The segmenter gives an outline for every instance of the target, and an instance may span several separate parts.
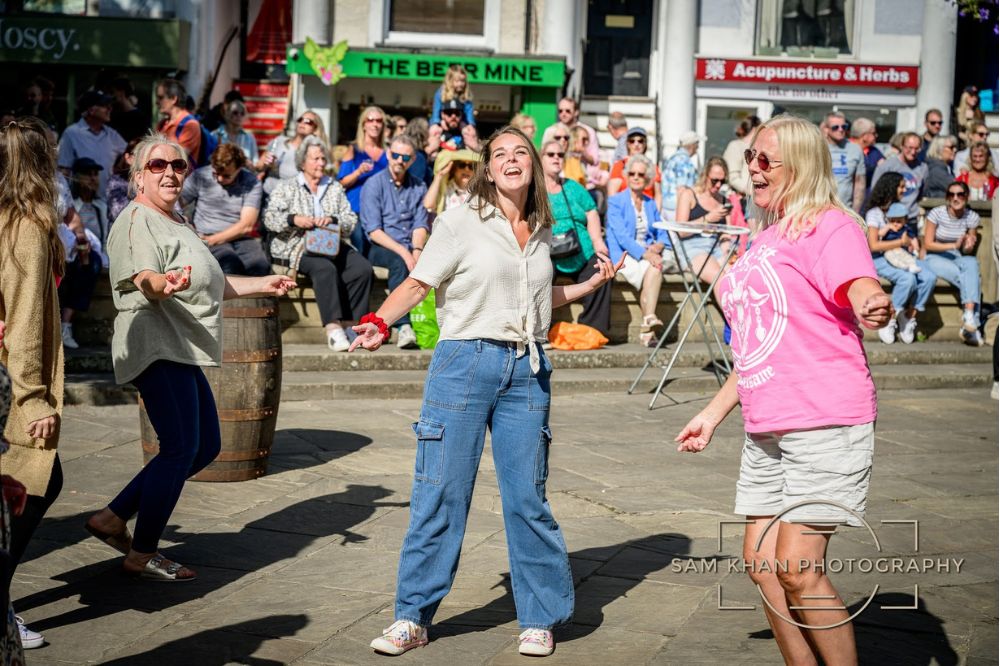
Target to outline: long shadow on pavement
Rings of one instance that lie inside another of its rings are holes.
[[[300,554],[318,539],[341,534],[343,543],[363,541],[367,538],[350,530],[373,516],[377,508],[408,506],[404,503],[379,503],[393,492],[383,487],[351,484],[344,491],[302,501],[247,524],[235,533],[202,533],[183,535],[169,532],[165,537],[180,544],[163,552],[168,556],[200,570],[196,581],[168,584],[154,584],[131,581],[120,574],[120,557],[111,565],[106,561],[85,566],[53,577],[67,584],[57,588],[41,591],[15,601],[15,607],[23,611],[78,596],[82,607],[53,617],[33,620],[32,625],[40,631],[103,617],[128,609],[155,612],[205,596],[239,580],[249,573]]]
[[[587,571],[576,584],[575,614],[572,623],[558,632],[561,640],[581,638],[594,632],[604,621],[603,609],[615,600],[625,596],[648,576],[667,567],[676,559],[689,559],[691,540],[686,535],[675,533],[663,533],[621,543],[575,551],[569,554],[574,568]],[[506,590],[506,594],[484,606],[448,618],[434,631],[437,637],[487,630],[517,619],[509,576],[505,575],[502,583]]]
[[[293,428],[276,431],[268,466],[268,473],[265,478],[287,471],[322,465],[328,462],[355,452],[372,443],[372,438],[354,432],[314,429]],[[91,537],[82,527],[85,522],[97,509],[93,508],[68,517],[45,518],[31,541],[20,564],[43,557],[52,552],[70,547]]]
[[[193,664],[200,666],[223,666],[227,664],[236,663],[252,666],[281,666],[287,662],[250,656],[266,641],[273,640],[276,626],[282,631],[281,636],[292,636],[309,624],[308,616],[300,615],[277,615],[206,630],[187,637],[174,640],[142,653],[122,657],[106,662],[104,666],[127,666],[137,664],[150,664],[158,666],[189,666]]]

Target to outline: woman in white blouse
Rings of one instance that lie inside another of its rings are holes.
[[[427,628],[454,579],[485,434],[489,427],[502,501],[515,602],[521,629],[519,652],[543,657],[553,651],[552,627],[569,621],[574,606],[574,589],[565,543],[545,496],[550,436],[548,423],[551,366],[542,349],[550,323],[552,309],[583,297],[613,278],[619,267],[601,259],[599,271],[583,283],[553,287],[550,248],[552,220],[539,154],[522,131],[507,126],[485,142],[467,203],[441,214],[415,268],[374,315],[367,315],[354,330],[359,334],[351,348],[378,349],[390,324],[420,302],[430,288],[437,288],[437,315],[442,332],[428,371],[420,420],[413,426],[418,442],[409,527],[401,550],[394,624],[371,643],[376,652],[396,655],[427,643]]]

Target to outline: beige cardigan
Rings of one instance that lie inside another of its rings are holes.
[[[61,416],[64,382],[64,360],[60,323],[60,311],[48,239],[42,229],[31,223],[22,223],[16,237],[17,265],[12,261],[9,248],[0,247],[0,319],[6,322],[6,330],[0,361],[7,367],[12,383],[12,405],[3,435],[11,445],[9,451],[0,458],[0,472],[11,475],[26,486],[29,495],[44,496],[52,470],[59,436],[59,423],[55,436],[47,440],[32,439],[25,433],[29,423],[53,415]]]

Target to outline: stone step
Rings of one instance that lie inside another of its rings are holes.
[[[285,372],[282,381],[282,401],[374,399],[418,399],[422,397],[425,370],[372,370],[364,373],[348,371],[311,371]],[[871,366],[878,390],[904,389],[988,387],[992,380],[991,366],[987,361],[973,362],[928,364],[884,364]],[[552,392],[561,395],[619,392],[625,392],[638,374],[638,368],[619,367],[601,368],[561,368],[552,377]],[[93,373],[66,377],[66,403],[96,405],[125,404],[136,401],[135,391],[131,386],[123,387],[115,385],[111,374]],[[673,369],[670,381],[665,389],[665,393],[712,393],[719,387],[714,374],[700,367],[689,365]],[[639,396],[648,396],[655,388],[663,371],[654,366],[646,371],[635,392]]]
[[[401,350],[391,344],[375,353],[356,352],[349,354],[331,352],[323,345],[299,344],[284,344],[282,362],[284,372],[328,371],[423,370],[428,367],[432,352],[428,350]],[[866,341],[865,346],[871,365],[920,364],[952,364],[989,362],[991,353],[988,347],[976,348],[954,343],[929,341],[910,345],[896,344],[890,346],[877,342]],[[640,368],[648,357],[650,350],[637,344],[629,343],[607,346],[601,350],[581,351],[567,351],[551,350],[547,352],[555,368],[564,369],[603,368]],[[83,348],[76,350],[66,350],[66,373],[110,373],[112,369],[110,351],[105,348]],[[694,341],[686,344],[677,362],[681,367],[702,367],[708,362],[707,351],[701,342]],[[658,354],[666,364],[673,351],[673,344]]]

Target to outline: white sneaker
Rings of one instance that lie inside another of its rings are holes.
[[[522,632],[519,637],[519,646],[518,650],[520,654],[532,656],[548,656],[552,654],[554,650],[554,640],[552,631],[544,629],[530,628]]]
[[[347,338],[346,334],[343,329],[335,329],[327,333],[328,347],[331,351],[338,352],[342,352],[347,351],[350,346],[350,343]]]
[[[402,654],[411,649],[426,645],[428,641],[427,628],[405,620],[399,620],[383,631],[383,635],[375,639],[370,643],[370,647],[377,652],[393,656]]]
[[[15,616],[16,621],[20,635],[22,646],[25,649],[34,649],[43,646],[45,642],[43,635],[37,632],[33,631],[26,627],[23,619],[19,616]]]
[[[960,334],[963,342],[968,345],[978,347],[984,345],[984,341],[980,332],[977,328],[970,331],[964,326],[960,329]]]
[[[397,346],[401,349],[417,349],[418,347],[416,335],[412,328],[409,324],[405,324],[399,327],[397,337]]]
[[[916,318],[907,317],[905,312],[901,311],[898,315],[897,320],[899,332],[899,338],[902,343],[907,344],[914,343],[917,324]]]
[[[73,338],[72,324],[68,322],[63,322],[61,325],[62,340],[64,347],[71,349],[75,349],[79,348],[79,343]]]
[[[970,310],[964,310],[962,318],[962,327],[964,331],[970,332],[977,331],[979,327],[979,321],[974,311]]]
[[[891,319],[887,325],[878,330],[878,335],[881,341],[885,344],[893,344],[895,340],[895,335],[897,327],[897,323],[896,319]]]

